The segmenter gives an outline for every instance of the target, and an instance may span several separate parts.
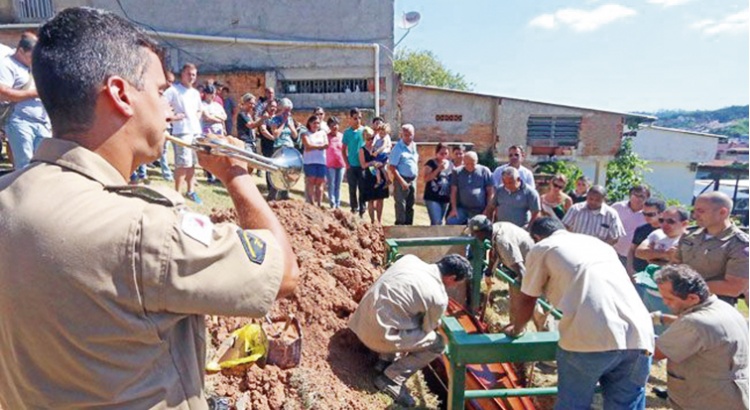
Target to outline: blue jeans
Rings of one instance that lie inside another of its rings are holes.
[[[327,168],[327,180],[329,200],[331,208],[340,208],[340,203],[341,201],[340,194],[345,168]]]
[[[162,153],[159,161],[161,169],[162,177],[167,180],[173,179],[173,173],[169,166],[167,158],[167,147],[168,141],[165,141]]]
[[[10,118],[6,126],[6,132],[13,155],[14,164],[14,168],[19,170],[27,166],[43,139],[51,137],[51,130],[47,125],[40,123],[30,122],[14,117]]]
[[[130,182],[135,182],[139,179],[146,179],[147,177],[147,168],[146,164],[140,164],[136,169],[130,177]]]
[[[556,356],[558,367],[558,393],[555,410],[564,410],[590,409],[597,381],[603,389],[604,410],[617,409],[640,410],[645,409],[645,387],[649,374],[652,356],[642,350],[619,350],[600,352],[590,352],[584,353],[567,351],[558,347]]]
[[[457,217],[451,217],[446,220],[446,225],[466,225],[469,219],[474,216],[482,213],[482,211],[473,211],[469,209],[458,206],[457,209]]]
[[[425,205],[427,209],[430,220],[430,225],[442,225],[445,217],[449,203],[442,203],[434,201],[425,200]]]

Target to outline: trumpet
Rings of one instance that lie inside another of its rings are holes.
[[[193,139],[192,144],[168,134],[164,134],[166,139],[180,146],[213,155],[225,156],[244,161],[253,167],[269,172],[271,185],[278,190],[290,190],[302,176],[303,164],[302,155],[295,148],[285,147],[276,150],[271,159],[258,154],[233,145],[206,134],[200,136]]]

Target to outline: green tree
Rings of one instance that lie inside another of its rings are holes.
[[[647,167],[647,161],[640,158],[633,150],[633,142],[631,137],[627,137],[622,140],[620,148],[615,156],[614,160],[608,163],[606,171],[606,184],[608,195],[607,199],[610,203],[622,200],[628,197],[630,188],[636,185],[643,183],[643,173],[649,170]]]
[[[441,87],[465,91],[469,91],[473,89],[473,84],[467,82],[462,74],[456,73],[446,68],[433,52],[426,50],[418,50],[400,49],[395,53],[394,67],[394,71],[400,75],[403,82],[405,83]]]

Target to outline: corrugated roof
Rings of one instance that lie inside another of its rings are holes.
[[[404,86],[437,91],[451,92],[484,97],[503,99],[532,103],[549,105],[561,107],[608,113],[620,115],[628,117],[639,118],[653,121],[657,119],[656,117],[643,114],[639,114],[592,108],[553,103],[519,98],[479,93],[471,91],[465,91],[433,86],[428,86],[413,84],[404,84]]]

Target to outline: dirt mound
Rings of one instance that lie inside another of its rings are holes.
[[[354,335],[347,330],[347,320],[368,288],[381,273],[385,252],[383,232],[381,227],[358,222],[347,212],[339,210],[323,210],[298,201],[273,202],[271,206],[289,233],[302,273],[300,285],[293,297],[276,303],[271,316],[293,313],[301,323],[303,338],[301,364],[296,368],[285,370],[269,365],[262,369],[257,366],[232,369],[207,377],[207,389],[217,395],[229,397],[231,404],[254,409],[322,409],[383,408],[371,384],[370,357]],[[247,318],[217,317],[206,319],[214,350],[234,330],[251,321]],[[212,213],[211,217],[214,222],[235,221],[234,210],[219,210]]]

